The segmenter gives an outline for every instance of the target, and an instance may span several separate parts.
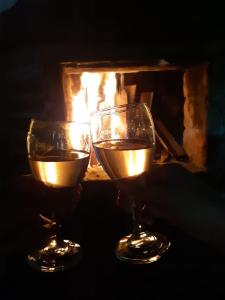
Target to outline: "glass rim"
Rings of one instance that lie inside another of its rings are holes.
[[[116,110],[116,109],[120,110],[120,108],[123,112],[123,109],[128,108],[133,108],[139,106],[143,106],[147,108],[148,109],[149,109],[146,103],[138,102],[136,103],[129,103],[121,105],[116,105],[111,107],[100,109],[95,111],[90,114],[90,117],[97,116],[99,116],[103,114],[105,115],[110,114],[108,113],[114,109]]]

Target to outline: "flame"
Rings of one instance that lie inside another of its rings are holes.
[[[103,91],[104,89],[105,99],[105,107],[111,107],[115,105],[115,99],[117,88],[116,76],[115,72],[110,72],[106,74],[106,76],[105,85]]]
[[[89,118],[87,105],[86,100],[86,93],[84,89],[81,89],[77,95],[75,96],[73,96],[72,105],[72,121],[82,122],[87,121],[88,121]]]
[[[73,149],[75,149],[79,150],[81,146],[82,132],[82,127],[77,127],[75,123],[71,123],[69,127],[69,134],[70,142],[72,146]]]
[[[90,114],[97,109],[97,105],[100,99],[99,92],[99,88],[102,78],[102,74],[98,73],[83,72],[80,79],[81,85],[80,90],[77,94],[72,96],[72,121],[75,121],[84,123],[84,122],[88,123],[90,118]],[[71,124],[70,131],[70,140],[73,148],[79,149],[82,142],[83,134],[83,129],[85,128],[79,127],[74,125],[76,124]]]
[[[70,145],[71,148],[75,150],[84,150],[88,151],[88,146],[87,146],[89,143],[87,139],[88,136],[89,138],[90,133],[89,126],[86,126],[89,124],[82,124],[74,122],[70,122],[72,123],[69,123],[68,132],[68,138]]]
[[[102,109],[112,107],[116,105],[116,99],[118,99],[117,85],[116,74],[115,72],[83,72],[80,78],[80,89],[78,93],[72,96],[72,121],[85,122],[90,122],[90,114],[98,109]],[[115,114],[113,114],[110,121],[109,128],[111,128],[111,134],[112,138],[118,138],[121,131],[124,131],[123,123],[119,117]],[[79,147],[81,133],[76,130],[72,126],[70,130],[70,136],[71,142],[74,148]],[[98,127],[94,122],[91,123],[92,131],[95,132]]]
[[[80,89],[77,94],[72,96],[72,120],[82,122],[89,122],[90,114],[95,111],[99,108],[104,108],[111,107],[115,105],[115,99],[117,91],[117,87],[116,76],[115,72],[103,73],[95,73],[85,72],[81,74],[80,83]],[[100,95],[101,91],[100,92],[100,87],[103,80],[104,79],[103,95]],[[104,101],[101,99],[104,98]]]
[[[81,77],[81,86],[86,89],[87,93],[87,105],[89,117],[91,113],[95,111],[97,108],[98,103],[101,99],[99,95],[99,88],[102,78],[102,74],[100,73],[92,73],[84,72]]]
[[[80,79],[81,83],[81,87],[80,90],[77,95],[73,95],[72,98],[72,120],[74,121],[85,122],[89,122],[90,114],[96,110],[97,110],[97,105],[101,98],[100,99],[99,92],[99,88],[102,78],[102,74],[100,73],[95,73],[83,72]]]
[[[116,78],[115,72],[110,72],[106,74],[105,87],[104,85],[105,102],[105,106],[106,108],[111,107],[115,105],[115,99],[117,87]],[[116,133],[115,135],[116,129],[120,124],[118,116],[116,116],[115,114],[111,116],[111,134],[113,138],[116,138]]]

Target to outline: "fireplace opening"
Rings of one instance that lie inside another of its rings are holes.
[[[207,109],[206,104],[208,92],[207,71],[207,64],[189,66],[171,65],[162,59],[158,64],[122,61],[123,62],[70,62],[62,63],[62,79],[64,94],[66,116],[67,120],[82,121],[88,121],[90,113],[96,110],[117,105],[121,105],[129,103],[142,102],[146,103],[152,112],[156,130],[156,146],[155,161],[162,163],[170,161],[188,162],[194,170],[204,170],[206,166],[207,150],[206,125],[207,119]],[[99,168],[99,166],[93,154],[89,168],[90,178],[99,179],[106,178]]]

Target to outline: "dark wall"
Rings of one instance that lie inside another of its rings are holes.
[[[116,0],[103,2],[95,0],[90,1],[77,1],[69,0],[65,1],[45,0],[18,0],[17,4],[10,10],[4,13],[0,18],[1,31],[0,38],[1,48],[6,50],[24,45],[57,44],[63,45],[72,44],[72,49],[89,55],[98,55],[99,50],[103,56],[105,51],[110,51],[109,55],[122,56],[128,54],[127,47],[132,45],[134,50],[129,54],[134,56],[143,52],[143,55],[159,56],[175,58],[195,58],[208,57],[216,52],[220,55],[224,54],[225,22],[223,11],[218,5],[212,8],[207,5],[199,7],[188,4],[180,5],[159,3],[144,1],[133,1],[125,2]],[[52,56],[57,56],[53,51]],[[62,53],[57,55],[62,58]],[[65,55],[69,55],[68,49]]]
[[[214,184],[214,185],[225,193],[225,163],[224,159],[225,155],[225,59],[214,59],[211,63],[209,67],[209,88],[208,111],[208,137],[209,141],[208,158],[208,166],[209,170],[212,175],[211,180]]]

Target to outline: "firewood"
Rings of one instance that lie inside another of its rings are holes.
[[[115,105],[124,105],[128,103],[128,99],[127,94],[125,89],[122,90],[118,92],[117,93],[115,97]]]
[[[127,94],[128,103],[133,103],[135,102],[136,92],[136,85],[127,85],[126,87],[125,85],[125,89]]]
[[[153,95],[154,95],[153,91],[149,91],[151,92],[142,92],[140,98],[140,102],[142,103],[146,103],[150,110],[151,110],[152,103],[153,99]]]
[[[164,142],[162,138],[161,138],[159,134],[155,129],[156,139],[156,153],[160,154],[159,155],[159,157],[156,157],[157,162],[163,163],[169,160],[172,155],[173,158],[173,155],[169,150],[167,146]]]
[[[169,131],[161,120],[157,117],[154,121],[156,129],[161,138],[166,146],[167,146],[169,153],[171,153],[177,160],[182,161],[187,161],[188,159],[188,157],[183,148],[177,142],[173,136]]]

